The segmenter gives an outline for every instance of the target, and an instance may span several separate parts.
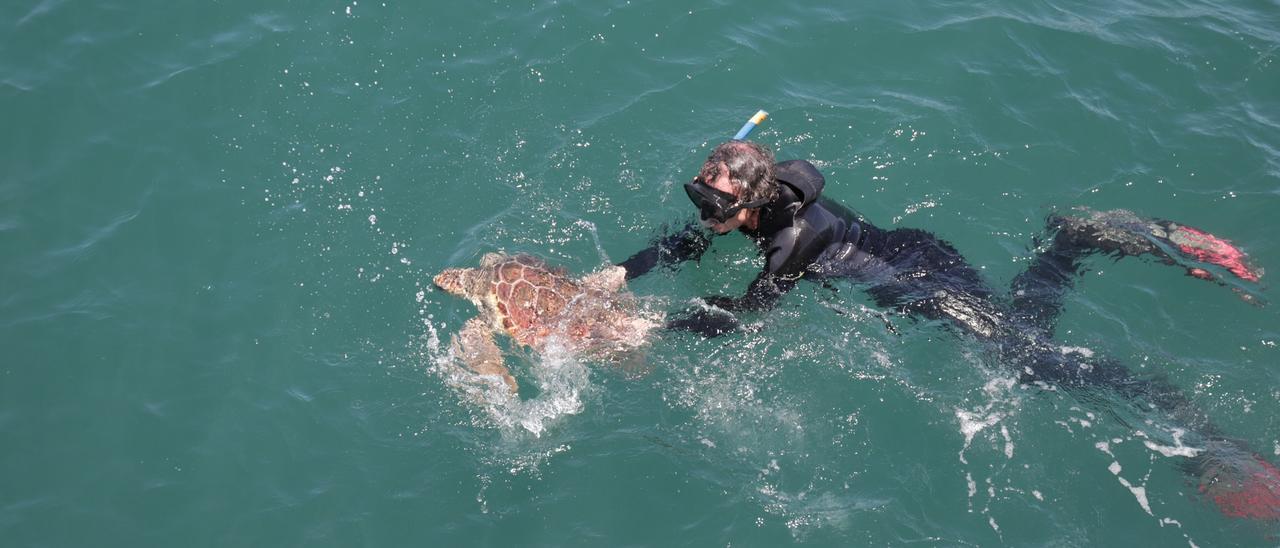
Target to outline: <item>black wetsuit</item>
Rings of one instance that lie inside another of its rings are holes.
[[[913,229],[882,230],[847,208],[820,195],[826,181],[813,165],[800,159],[776,164],[779,195],[762,209],[756,230],[741,230],[757,244],[766,258],[766,266],[741,298],[707,297],[707,302],[728,312],[765,311],[801,279],[847,278],[863,284],[878,305],[935,319],[944,318],[955,320],[957,325],[980,336],[991,336],[995,330],[989,309],[991,292],[980,276],[953,247],[925,231]],[[681,232],[664,238],[622,263],[629,279],[646,273],[655,266],[698,259],[711,243],[707,232],[692,225]],[[693,312],[671,323],[670,328],[692,330],[711,337],[732,330],[736,324],[730,315]]]
[[[881,306],[917,317],[936,319],[983,342],[996,360],[1016,372],[1028,385],[1062,387],[1105,405],[1122,404],[1101,396],[1103,391],[1115,394],[1143,415],[1155,409],[1172,428],[1186,428],[1203,451],[1184,461],[1184,470],[1199,479],[1200,490],[1210,494],[1229,515],[1280,517],[1280,472],[1238,440],[1229,439],[1175,387],[1164,381],[1139,377],[1115,360],[1065,351],[1052,338],[1064,295],[1083,271],[1082,260],[1093,254],[1146,255],[1166,264],[1180,264],[1174,246],[1191,246],[1190,252],[1219,250],[1224,241],[1195,229],[1160,220],[1143,219],[1122,210],[1097,213],[1085,218],[1049,216],[1047,242],[1025,271],[1014,279],[1008,296],[996,296],[981,275],[949,244],[922,230],[903,228],[884,231],[848,209],[821,196],[825,179],[808,161],[790,161],[777,164],[778,197],[762,209],[756,230],[741,230],[758,244],[767,264],[742,297],[709,297],[704,300],[715,308],[693,307],[668,323],[668,328],[715,336],[736,330],[736,313],[768,310],[801,279],[845,278],[858,283]],[[710,234],[693,224],[679,233],[665,237],[622,263],[631,279],[656,267],[699,258],[710,245]],[[1210,263],[1232,267],[1237,277],[1256,280],[1260,272],[1245,271],[1234,255],[1210,256]],[[1150,240],[1163,234],[1164,247]],[[1197,267],[1187,271],[1200,278]]]
[[[1012,284],[1011,298],[997,298],[985,280],[950,244],[923,230],[904,228],[885,230],[873,225],[854,212],[820,195],[826,181],[809,162],[797,160],[776,164],[776,176],[781,192],[762,210],[756,230],[740,230],[757,243],[767,263],[742,297],[707,297],[705,302],[728,313],[697,307],[687,310],[667,324],[670,329],[691,331],[710,337],[734,331],[738,324],[732,313],[768,310],[801,279],[845,278],[860,284],[879,306],[917,317],[946,321],[948,325],[987,343],[1002,362],[1014,368],[1026,383],[1042,382],[1069,387],[1102,386],[1129,398],[1136,398],[1174,414],[1181,423],[1208,434],[1213,430],[1201,413],[1193,411],[1176,389],[1164,383],[1135,378],[1125,367],[1111,360],[1064,353],[1051,336],[1063,296],[1082,271],[1080,260],[1096,252],[1118,252],[1103,239],[1096,238],[1088,226],[1050,222],[1054,231],[1048,246]],[[709,233],[693,224],[680,232],[663,238],[622,263],[629,280],[658,266],[699,259],[711,243]]]

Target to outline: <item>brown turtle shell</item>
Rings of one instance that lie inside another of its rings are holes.
[[[567,303],[583,290],[579,284],[567,276],[563,270],[550,268],[542,260],[526,255],[516,255],[505,258],[491,267],[491,290],[496,302],[499,323],[517,341],[526,345],[533,345],[548,335],[560,320]]]

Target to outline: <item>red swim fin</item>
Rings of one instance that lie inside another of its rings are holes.
[[[1167,235],[1164,239],[1186,259],[1223,268],[1241,280],[1252,282],[1259,282],[1263,271],[1251,266],[1247,260],[1247,255],[1237,247],[1224,239],[1199,229],[1166,221],[1157,223],[1162,226]],[[1189,266],[1190,274],[1201,278],[1208,274],[1204,269]]]
[[[1211,499],[1226,516],[1259,520],[1280,520],[1280,470],[1255,454],[1248,461],[1238,463],[1219,461],[1207,466],[1200,478],[1199,490]]]

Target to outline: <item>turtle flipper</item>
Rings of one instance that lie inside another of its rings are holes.
[[[625,268],[616,265],[612,265],[603,269],[588,275],[582,278],[581,283],[586,287],[603,291],[611,292],[621,290],[625,285],[625,280],[626,272]]]
[[[518,389],[518,384],[503,363],[502,353],[494,340],[492,328],[478,316],[467,321],[461,331],[453,336],[451,346],[455,354],[471,369],[478,374],[499,376],[514,395]]]
[[[643,348],[639,348],[621,354],[616,360],[616,365],[628,378],[637,379],[644,377],[653,371],[654,367],[650,364],[647,358],[647,349]]]

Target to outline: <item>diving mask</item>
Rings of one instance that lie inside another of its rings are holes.
[[[714,188],[707,184],[700,178],[695,178],[693,181],[684,185],[686,193],[695,206],[699,208],[702,221],[712,220],[718,223],[724,223],[742,210],[761,207],[770,201],[766,198],[748,202],[738,202],[736,197],[729,193]]]

